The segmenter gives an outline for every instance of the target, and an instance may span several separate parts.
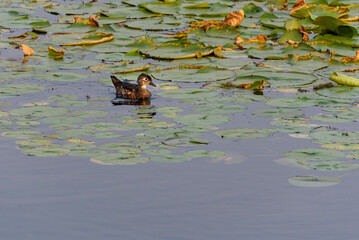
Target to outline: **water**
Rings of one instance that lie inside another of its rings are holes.
[[[57,157],[50,159],[25,156],[2,139],[0,151],[4,155],[1,159],[0,179],[1,208],[0,233],[3,239],[168,239],[301,239],[305,238],[324,239],[354,239],[359,232],[355,226],[358,218],[356,186],[359,174],[348,174],[342,184],[325,188],[301,188],[290,185],[286,179],[296,175],[308,175],[308,170],[303,170],[281,166],[273,162],[276,157],[260,156],[250,157],[240,164],[211,163],[207,160],[196,160],[185,163],[162,164],[153,163],[131,166],[106,166],[96,165],[82,159]]]

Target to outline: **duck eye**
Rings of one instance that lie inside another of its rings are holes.
[[[148,78],[144,78],[144,81],[148,81]]]

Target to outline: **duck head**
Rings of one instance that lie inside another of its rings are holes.
[[[142,74],[138,76],[137,82],[139,86],[145,86],[145,87],[149,85],[156,87],[156,85],[152,82],[152,78],[148,75],[143,73]]]

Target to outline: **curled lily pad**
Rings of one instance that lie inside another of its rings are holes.
[[[72,43],[61,44],[63,45],[61,46],[75,46],[90,45],[102,43],[107,42],[113,40],[114,36],[112,33],[105,33],[97,32],[85,36],[84,38],[83,36],[83,41]]]
[[[265,129],[245,128],[232,128],[230,129],[225,129],[214,132],[215,135],[225,138],[249,138],[247,139],[256,138],[261,138],[269,136],[273,133],[277,131],[273,129]]]

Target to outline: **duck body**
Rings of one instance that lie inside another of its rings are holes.
[[[156,85],[152,83],[152,80],[150,76],[146,74],[140,74],[137,80],[137,84],[135,84],[127,82],[127,80],[123,81],[120,80],[114,76],[111,76],[111,79],[115,87],[116,91],[116,98],[120,98],[136,100],[140,100],[147,99],[151,97],[151,93],[147,90],[147,86],[150,85],[156,87]]]

